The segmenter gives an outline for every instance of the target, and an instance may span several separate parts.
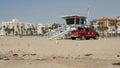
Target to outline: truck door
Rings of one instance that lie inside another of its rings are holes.
[[[86,35],[87,37],[91,37],[92,35],[92,31],[88,28],[86,28]]]
[[[92,37],[96,36],[95,35],[95,30],[91,29],[90,28],[91,36]]]

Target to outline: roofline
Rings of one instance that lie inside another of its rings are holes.
[[[78,18],[88,18],[84,16],[82,16],[73,15],[69,16],[63,16],[62,19],[66,19],[73,18],[76,16]]]

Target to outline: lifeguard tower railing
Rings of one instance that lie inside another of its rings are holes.
[[[56,29],[52,30],[51,31],[46,33],[45,35],[48,36],[49,41],[50,40],[54,39],[58,39],[67,38],[68,36],[68,32],[72,30],[77,29],[77,27],[86,27],[83,25],[64,25]]]
[[[68,32],[70,29],[69,30],[70,27],[66,25],[62,25],[64,26],[59,27],[56,29],[51,30],[51,31],[46,33],[45,35],[48,36],[49,41],[50,40],[55,39],[66,38],[66,34],[67,36]]]

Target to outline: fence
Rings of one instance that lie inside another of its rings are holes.
[[[98,33],[101,35],[99,36],[103,38],[106,37],[120,37],[120,33]]]

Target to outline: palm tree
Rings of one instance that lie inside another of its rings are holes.
[[[5,25],[3,25],[3,29],[5,30]]]
[[[102,36],[104,37],[105,35],[105,31],[108,30],[108,27],[104,26],[104,22],[98,22],[98,25],[100,26],[97,27],[100,32],[102,32]]]
[[[104,31],[103,24],[105,22],[98,22],[98,26],[99,24],[98,29],[98,30],[103,31]]]
[[[98,22],[99,26],[103,26],[104,22]]]
[[[19,27],[21,28],[21,35],[23,35],[23,26]]]
[[[13,34],[14,36],[15,29],[14,25],[12,28]]]
[[[57,23],[53,23],[55,24],[52,24],[52,29],[57,29],[55,28],[61,27],[61,25]]]
[[[115,28],[116,36],[117,34],[117,27],[118,29],[117,24],[117,20],[114,20],[110,22],[110,26],[112,30],[115,30],[111,27],[114,27]]]
[[[91,29],[95,29],[93,25],[93,23],[95,22],[91,21],[89,26]]]
[[[9,30],[8,25],[6,28],[5,26],[5,32],[7,36],[9,32]]]
[[[31,27],[29,28],[27,28],[27,32],[30,32],[30,35],[33,35],[33,28]]]
[[[19,26],[18,24],[17,27],[18,31],[16,31],[16,35],[18,35],[20,31]]]

